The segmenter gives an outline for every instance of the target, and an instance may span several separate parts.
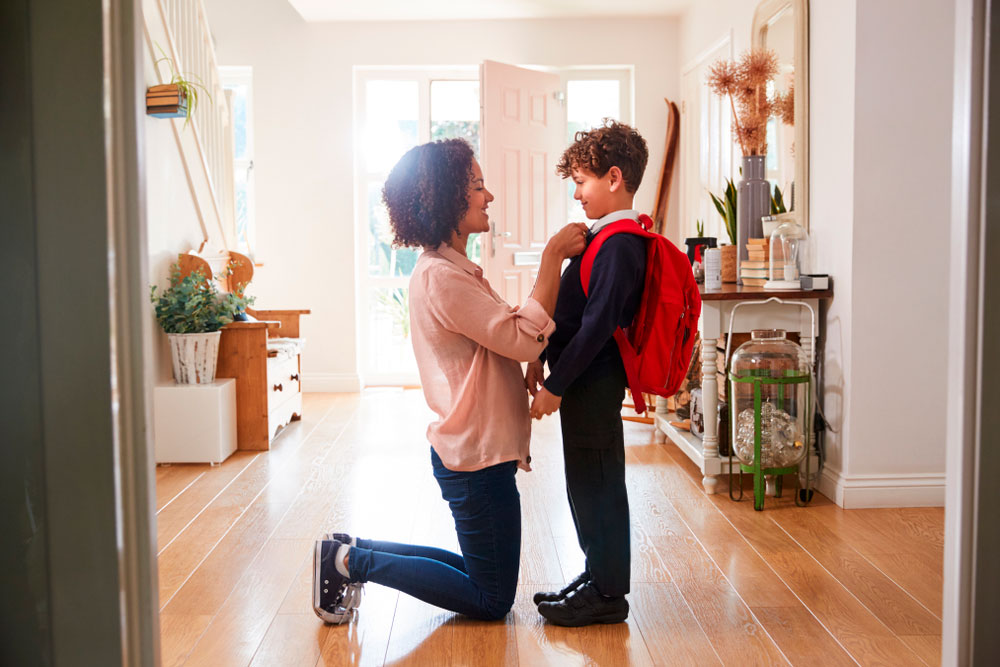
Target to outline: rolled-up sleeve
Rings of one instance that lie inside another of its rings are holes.
[[[555,323],[535,299],[529,298],[519,310],[495,298],[481,285],[476,284],[476,278],[446,269],[425,272],[426,286],[430,310],[445,328],[465,336],[495,353],[519,361],[532,361],[537,359],[555,328]]]

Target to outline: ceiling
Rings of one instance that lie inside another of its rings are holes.
[[[287,0],[306,21],[446,20],[455,19],[593,18],[597,17],[680,16],[694,0],[359,0]]]

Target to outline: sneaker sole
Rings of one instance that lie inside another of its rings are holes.
[[[564,627],[581,627],[596,624],[615,624],[625,622],[628,617],[628,611],[624,615],[620,614],[608,615],[586,619],[576,619],[566,620],[550,618],[540,611],[539,613],[549,622]]]

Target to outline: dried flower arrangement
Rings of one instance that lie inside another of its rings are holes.
[[[706,82],[713,92],[720,96],[729,98],[733,114],[733,132],[744,156],[767,154],[766,125],[771,115],[792,116],[792,92],[768,96],[767,88],[778,72],[778,59],[774,51],[766,49],[752,49],[745,52],[738,61],[720,60],[711,66]]]
[[[774,102],[776,109],[775,115],[780,118],[783,123],[787,125],[794,125],[794,80],[791,80],[787,91],[783,94],[779,94],[776,98]]]

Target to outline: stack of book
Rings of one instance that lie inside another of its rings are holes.
[[[769,278],[769,244],[768,239],[761,238],[755,239],[751,237],[746,245],[748,252],[748,258],[740,263],[740,277],[743,285],[763,286]]]
[[[176,84],[162,84],[149,87],[146,96],[147,114],[156,117],[164,118],[185,117],[187,110],[187,98]]]

